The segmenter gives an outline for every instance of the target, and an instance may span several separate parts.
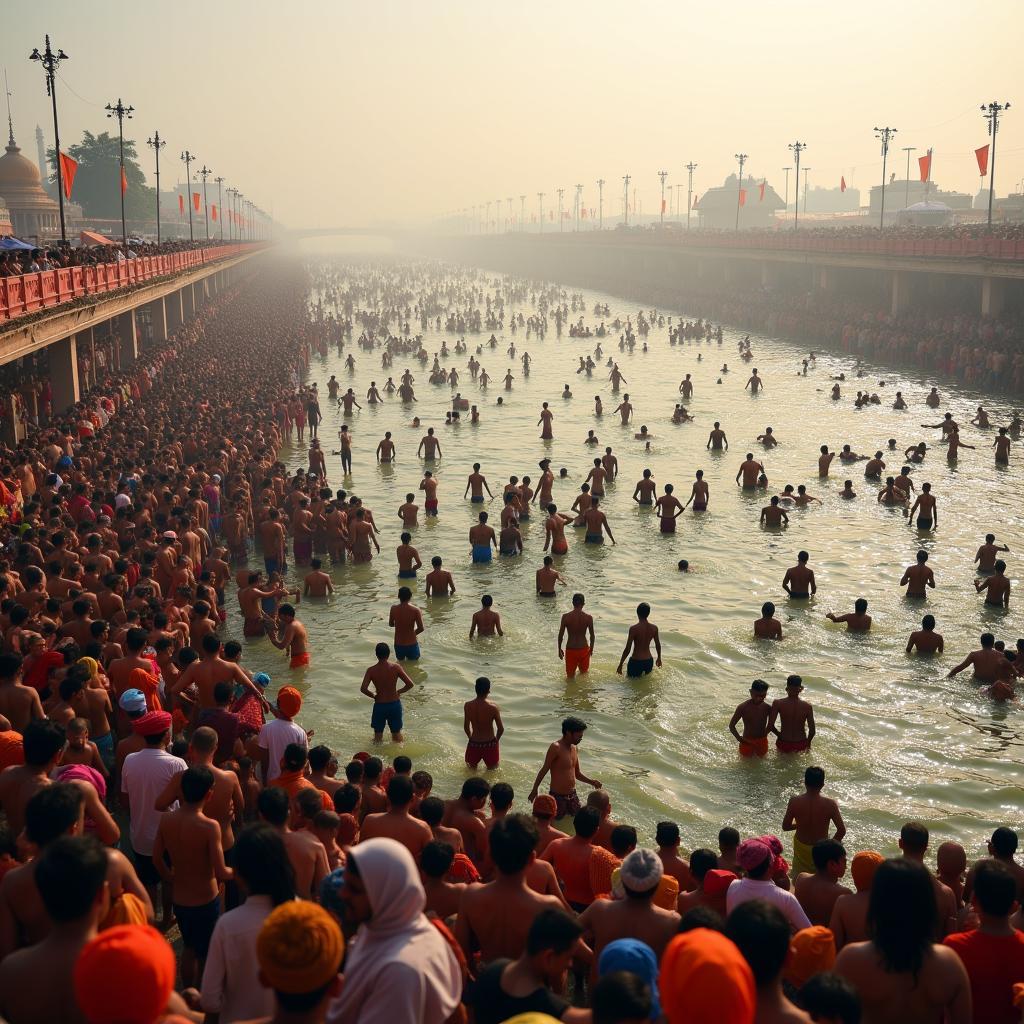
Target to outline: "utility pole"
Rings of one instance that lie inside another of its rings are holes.
[[[800,157],[802,152],[807,148],[806,144],[797,141],[788,145],[789,150],[793,152],[795,157],[797,185],[799,183],[800,163]],[[799,203],[796,203],[794,214],[794,230],[798,230],[798,225]],[[787,196],[787,209],[788,207],[788,176],[789,168],[786,168],[787,176],[786,188]],[[805,200],[805,214],[806,212],[806,198]]]
[[[501,215],[501,205],[502,201],[499,197],[496,201],[496,213],[495,232],[496,234],[501,233],[503,226]]]
[[[507,197],[508,210],[509,230],[511,231],[514,223],[513,202],[514,197],[512,196]]]
[[[598,179],[597,183],[599,191],[599,222],[598,229],[603,231],[603,187],[605,183],[605,179]]]
[[[203,186],[204,217],[206,238],[209,242],[209,207],[207,199],[207,177],[213,172],[204,165],[199,173],[202,178]]]
[[[558,209],[559,229],[560,233],[564,229],[563,202],[564,188],[558,188],[556,190],[558,197]]]
[[[808,178],[809,172],[811,168],[805,166],[804,172],[805,176],[804,185],[804,212],[806,216],[807,208],[806,204],[807,202],[808,182]]]
[[[992,139],[989,168],[989,191],[987,225],[991,232],[994,191],[994,178],[997,134],[999,129],[999,121],[1001,114],[1011,106],[1009,102],[999,103],[994,101],[986,105],[982,105],[980,109],[988,124],[988,132]]]
[[[886,171],[887,157],[891,140],[893,136],[897,133],[897,129],[886,126],[882,128],[875,126],[874,130],[876,137],[882,142],[881,149],[883,161],[881,191],[880,230],[884,230],[885,194],[886,180]]]
[[[623,223],[628,226],[629,196],[629,184],[631,179],[629,175],[624,175],[622,180],[624,184],[623,207]]]
[[[525,233],[525,203],[526,195],[522,194],[520,197],[521,206],[520,223],[520,231]]]
[[[126,180],[124,165],[123,136],[123,119],[131,118],[134,108],[130,106],[125,107],[119,97],[117,103],[114,107],[108,103],[105,108],[108,118],[117,117],[119,124],[119,152],[120,174],[119,184],[121,203],[121,215],[124,256],[127,260],[128,249],[126,228],[125,205]]]
[[[190,173],[190,163],[197,159],[187,149],[181,153],[181,159],[186,165],[186,203],[189,214],[189,221],[190,241],[194,241],[192,213],[191,178]]]
[[[687,216],[687,231],[690,231],[691,212],[692,206],[693,180],[693,173],[698,165],[692,161],[686,165],[688,172],[688,193]]]
[[[41,55],[38,48],[34,48],[28,59],[41,62],[44,72],[48,95],[52,102],[56,164],[57,185],[62,243],[67,243],[64,202],[63,174],[60,159],[60,144],[55,83],[55,76],[61,62],[70,58],[60,47],[55,55],[52,50],[49,35],[46,33],[44,50]]]
[[[576,191],[575,204],[575,215],[576,225],[575,229],[578,233],[580,229],[582,196],[583,184],[577,183],[575,187]]]
[[[739,171],[737,197],[735,223],[735,230],[739,230],[740,209],[742,193],[743,169],[745,163],[748,157],[745,153],[734,154],[739,164]]]
[[[154,149],[156,161],[156,216],[157,244],[161,244],[161,221],[160,198],[160,150],[167,145],[165,141],[160,139],[159,132],[155,131],[153,136],[147,140],[147,144]]]
[[[539,204],[539,233],[543,233],[543,200],[545,196],[544,192],[537,193]]]
[[[903,151],[907,153],[907,167],[906,176],[905,199],[905,208],[909,208],[909,195],[910,169],[911,153],[916,151],[916,147],[903,147]]]
[[[218,216],[220,232],[220,239],[223,243],[223,225],[224,221],[223,200],[223,176],[218,176],[214,179],[218,185]]]
[[[660,170],[658,174],[661,184],[661,198],[660,221],[659,226],[663,228],[664,223],[665,203],[665,182],[668,175],[668,171]]]
[[[238,190],[232,187],[227,190],[229,197],[229,202],[231,206],[231,217],[229,221],[229,240],[233,241],[236,229],[235,224],[235,199]]]

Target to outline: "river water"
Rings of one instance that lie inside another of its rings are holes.
[[[643,843],[652,843],[654,822],[667,818],[680,822],[686,848],[710,844],[725,823],[748,832],[778,831],[788,796],[801,790],[804,767],[820,763],[848,824],[847,848],[893,852],[900,825],[917,818],[933,829],[935,843],[954,838],[976,855],[995,825],[1020,823],[1023,744],[1019,701],[997,706],[965,673],[950,681],[944,675],[989,629],[1011,644],[1024,632],[1016,592],[1007,613],[983,608],[972,587],[972,560],[987,531],[1010,545],[1010,577],[1024,539],[1020,501],[1022,454],[1017,446],[1008,471],[993,464],[992,435],[967,424],[983,396],[941,383],[941,410],[924,406],[929,380],[876,367],[864,381],[849,380],[840,403],[829,400],[830,375],[852,371],[850,360],[822,353],[806,377],[798,375],[803,352],[785,341],[753,334],[753,364],[738,360],[739,331],[725,327],[723,344],[668,344],[667,327],[650,331],[648,352],[620,353],[614,335],[603,346],[621,365],[636,412],[635,427],[620,427],[604,366],[590,380],[574,371],[597,339],[557,339],[552,319],[546,340],[514,336],[534,359],[529,378],[505,354],[511,333],[481,359],[494,381],[484,394],[469,379],[465,355],[448,357],[462,375],[459,389],[483,410],[480,425],[443,426],[452,392],[426,383],[427,373],[415,363],[417,414],[440,435],[440,516],[421,524],[412,539],[425,564],[440,554],[459,590],[452,600],[426,599],[417,580],[413,600],[424,609],[423,657],[410,671],[417,686],[406,698],[406,743],[377,749],[387,759],[402,751],[434,775],[436,793],[452,796],[466,776],[461,707],[478,675],[489,675],[506,724],[501,767],[488,777],[513,784],[519,809],[565,714],[580,714],[590,726],[580,749],[583,771],[602,780],[612,798],[614,819],[637,825]],[[379,355],[355,349],[356,371],[350,374],[335,351],[309,368],[323,398],[322,446],[332,451],[342,419],[325,399],[329,374],[355,389],[365,407],[348,420],[354,439],[354,474],[343,482],[338,458],[328,458],[331,485],[361,496],[382,528],[382,555],[369,565],[334,567],[334,599],[299,606],[312,642],[312,668],[293,674],[267,640],[247,641],[246,664],[297,684],[306,697],[300,721],[345,758],[371,746],[370,703],[358,690],[376,642],[393,640],[386,619],[397,592],[398,507],[423,476],[416,450],[422,433],[396,400],[368,407],[363,397],[371,381],[401,376],[404,361],[382,373]],[[570,583],[554,602],[534,597],[534,572],[542,561],[543,525],[537,514],[523,527],[526,557],[471,565],[467,535],[479,509],[461,498],[473,461],[480,461],[494,493],[511,474],[536,477],[544,455],[570,474],[555,485],[555,502],[567,510],[592,464],[593,450],[582,444],[589,428],[619,456],[620,478],[603,503],[618,545],[584,546],[577,530],[559,567]],[[819,444],[871,454],[895,437],[899,448],[940,435],[919,425],[936,422],[952,410],[970,450],[951,468],[937,447],[913,476],[933,483],[941,526],[924,538],[895,510],[878,506],[859,465],[819,482],[816,465]],[[741,760],[726,724],[756,676],[766,679],[777,697],[789,672],[801,673],[818,722],[812,753]],[[782,443],[763,458],[773,488],[804,482],[823,504],[791,512],[788,531],[764,531],[757,525],[764,494],[742,493],[734,481],[739,463],[768,424]],[[684,513],[674,536],[660,535],[656,516],[630,499],[645,466],[686,501],[695,470],[703,467],[711,496],[707,514]],[[557,621],[579,589],[596,620],[597,646],[589,674],[567,682],[556,649]],[[639,681],[614,674],[625,636],[639,601],[649,601],[664,644],[664,667]],[[780,580],[800,548],[809,549],[819,585],[815,600],[787,602]],[[904,599],[898,581],[920,546],[928,550],[938,584],[925,603]],[[926,611],[936,615],[947,653],[932,660],[905,655],[906,638]],[[484,593],[491,593],[504,624],[504,638],[469,641],[470,619]],[[875,623],[868,635],[852,635],[825,620],[826,611],[848,612],[859,595],[868,598]],[[786,638],[780,644],[753,640],[752,623],[765,599],[776,602]],[[672,425],[670,416],[686,371],[695,382],[691,424]],[[637,315],[637,305],[614,295],[587,291],[585,322],[596,301],[610,305],[610,319]],[[377,467],[373,451],[387,429],[393,431],[399,458],[393,467]],[[730,452],[713,456],[704,447],[716,418],[729,435]],[[546,399],[555,411],[554,442],[539,441],[538,412]],[[851,401],[859,386],[881,393],[883,405],[857,411]],[[757,398],[743,388],[750,366],[757,366],[767,386]],[[431,326],[424,341],[430,353],[456,338]],[[281,455],[292,469],[305,465],[305,449],[294,445]],[[632,436],[642,422],[655,436],[649,454]],[[1009,406],[985,402],[995,424],[1009,422]],[[845,476],[853,478],[858,500],[838,499]],[[911,405],[904,413],[889,408],[898,388]],[[517,379],[510,395],[499,383],[509,365]],[[592,416],[595,394],[603,396],[604,419]],[[241,635],[236,609],[232,609],[231,633]],[[676,571],[679,558],[690,560],[690,574]],[[566,381],[575,395],[570,402],[559,397]],[[470,352],[489,335],[469,336]]]

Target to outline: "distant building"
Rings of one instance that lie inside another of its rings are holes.
[[[941,190],[934,182],[921,182],[920,180],[892,179],[885,185],[885,217],[895,220],[899,212],[922,202],[936,202],[944,204],[954,211],[970,210],[972,206],[971,197],[965,193]],[[875,185],[870,189],[869,212],[874,217],[880,216],[882,189],[880,185]]]
[[[832,188],[812,187],[807,190],[806,197],[806,207],[801,194],[801,213],[841,213],[854,212],[859,209],[861,194],[859,189],[849,187],[844,191],[837,186]]]
[[[59,207],[57,202],[46,193],[42,186],[39,168],[30,160],[23,156],[14,139],[12,124],[9,119],[9,139],[5,154],[0,160],[0,196],[4,197],[9,212],[14,234],[25,240],[43,241],[60,237]]]
[[[739,187],[738,175],[732,174],[726,178],[723,186],[708,189],[698,198],[696,211],[701,228],[728,230],[735,229]],[[786,204],[771,186],[765,185],[763,201],[760,197],[761,180],[754,178],[748,178],[745,174],[742,186],[746,194],[744,204],[739,211],[739,229],[763,228],[774,226],[776,211],[785,209]]]
[[[974,197],[973,209],[987,210],[990,190],[982,186]]]

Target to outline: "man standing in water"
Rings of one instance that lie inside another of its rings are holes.
[[[531,803],[536,799],[539,787],[546,774],[551,772],[550,795],[557,801],[556,820],[575,815],[582,807],[576,791],[577,779],[597,789],[601,788],[601,782],[584,775],[580,767],[577,748],[587,727],[583,721],[574,717],[568,717],[562,723],[562,736],[560,740],[551,744],[528,798]]]
[[[742,487],[745,489],[754,489],[757,485],[760,474],[764,472],[763,464],[755,460],[752,453],[747,453],[746,458],[740,466],[736,475],[736,482],[739,483],[742,475]]]
[[[920,530],[929,530],[938,525],[936,499],[931,494],[931,484],[926,482],[921,485],[922,493],[918,496],[909,513],[908,521],[913,521],[915,510],[919,512],[916,526]]]
[[[578,669],[581,674],[588,671],[595,644],[595,637],[593,617],[583,611],[585,600],[583,593],[575,593],[572,598],[573,610],[563,614],[561,618],[557,642],[559,658],[565,662],[566,677],[573,679]],[[567,642],[563,649],[563,642],[566,638]]]
[[[585,543],[592,544],[603,544],[604,540],[603,534],[606,532],[613,545],[616,543],[613,535],[604,513],[599,507],[599,500],[595,497],[592,501],[591,507],[583,514],[586,525],[585,534]]]
[[[389,626],[394,627],[394,648],[396,657],[399,661],[407,659],[413,661],[418,660],[421,654],[418,637],[424,630],[422,615],[420,609],[411,603],[412,593],[409,587],[403,586],[398,591],[398,604],[391,607],[389,615]]]
[[[729,730],[738,741],[740,756],[749,757],[753,756],[764,757],[768,751],[768,731],[771,708],[766,701],[769,685],[763,680],[755,679],[750,687],[750,698],[737,706],[729,724]],[[737,725],[741,720],[743,724],[743,735],[737,731]]]
[[[651,672],[655,666],[661,667],[662,663],[660,637],[658,627],[648,622],[651,609],[647,603],[641,603],[636,610],[638,622],[629,628],[626,643],[616,670],[617,674],[622,674],[623,664],[629,655],[626,675],[631,678],[638,678]],[[650,648],[652,642],[655,646],[656,660],[651,655]]]
[[[830,825],[834,825],[836,830],[831,838],[837,843],[841,842],[846,833],[846,828],[836,801],[821,795],[825,780],[825,772],[821,767],[813,766],[807,768],[804,775],[805,793],[789,799],[782,826],[783,831],[794,831],[794,854],[791,871],[794,878],[801,873],[814,873],[815,867],[811,851],[816,842],[829,838]]]
[[[382,742],[384,726],[388,726],[394,742],[402,742],[403,714],[401,695],[414,687],[413,681],[401,666],[389,660],[391,651],[386,643],[378,643],[375,648],[377,662],[366,670],[360,689],[360,693],[373,699],[374,705],[371,720],[371,727],[374,733],[374,742]],[[402,689],[397,688],[399,679],[403,684]]]
[[[786,686],[786,697],[777,699],[772,704],[769,722],[769,731],[775,733],[777,750],[781,753],[793,753],[808,750],[815,734],[815,725],[812,705],[800,697],[803,687],[801,676],[793,674],[787,677]]]
[[[728,441],[725,432],[720,427],[720,422],[715,421],[712,432],[710,432],[706,448],[710,450],[719,451],[728,450]]]
[[[759,391],[763,386],[763,380],[758,376],[758,372],[757,368],[753,368],[751,376],[747,382],[744,389],[750,388],[752,395],[757,395]]]
[[[927,566],[928,552],[922,549],[918,551],[916,558],[916,564],[907,567],[900,582],[900,586],[907,586],[907,597],[926,598],[926,588],[935,588],[935,579],[932,569]]]
[[[504,730],[499,708],[489,697],[491,686],[490,680],[485,677],[478,677],[475,683],[476,698],[464,703],[464,728],[468,741],[464,759],[469,767],[476,769],[482,759],[487,770],[498,767],[500,757],[499,742]]]
[[[792,599],[807,599],[816,592],[816,583],[814,573],[807,565],[809,557],[808,551],[799,551],[798,556],[798,564],[787,570],[782,583],[783,588]]]

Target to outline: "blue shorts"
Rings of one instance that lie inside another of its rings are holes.
[[[278,571],[280,567],[278,560],[274,558],[266,558],[265,556],[264,561],[266,574],[269,576]]]
[[[492,552],[490,544],[474,544],[472,548],[472,561],[476,563],[486,563],[492,561]]]
[[[399,570],[398,574],[398,578],[404,579],[415,578],[417,574],[415,569],[410,569],[406,570]]]
[[[396,700],[391,702],[379,703],[374,704],[371,720],[371,727],[375,733],[382,733],[386,725],[392,734],[399,732],[403,729],[403,709],[401,700]]]
[[[399,660],[419,660],[421,653],[418,642],[408,645],[394,644],[395,657]]]
[[[603,544],[603,534],[591,534],[589,533],[585,535],[585,543],[590,544]]]
[[[630,658],[627,663],[627,667],[626,671],[627,677],[634,678],[638,678],[653,671],[654,665],[654,657],[644,659],[638,659]]]
[[[483,503],[484,499],[484,495],[474,495],[470,497],[472,503]]]

